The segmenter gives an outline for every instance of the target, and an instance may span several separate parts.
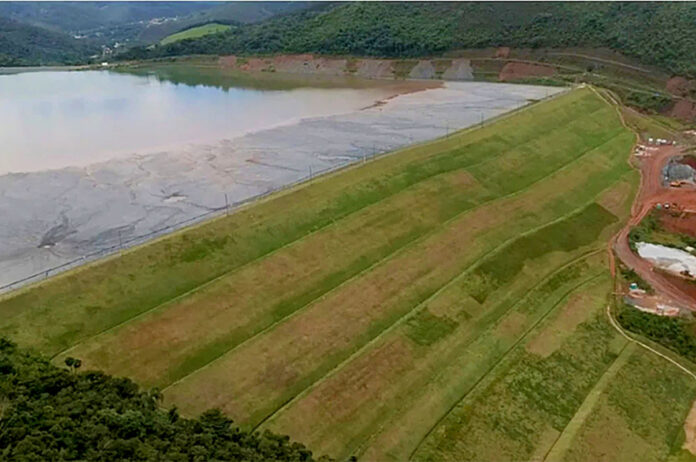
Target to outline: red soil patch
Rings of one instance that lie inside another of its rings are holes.
[[[688,281],[688,280],[678,276],[668,273],[664,271],[659,271],[659,274],[663,277],[682,292],[693,300],[696,300],[696,283]]]
[[[669,79],[666,84],[666,88],[668,92],[674,95],[681,96],[687,96],[692,87],[692,82],[683,77],[676,76]]]
[[[239,69],[249,72],[258,72],[268,70],[271,64],[270,60],[257,58],[249,58],[247,61],[240,65],[239,64]]]
[[[674,214],[662,211],[659,216],[661,223],[666,230],[673,233],[686,234],[696,238],[696,213],[688,213]]]
[[[696,103],[689,100],[678,100],[674,105],[668,112],[669,116],[688,121],[692,121],[696,120]]]
[[[656,203],[676,203],[680,210],[696,211],[696,199],[691,188],[676,188],[670,189],[663,186],[661,180],[661,169],[668,162],[670,158],[682,154],[677,146],[663,146],[655,150],[651,155],[642,158],[640,162],[641,178],[641,188],[632,208],[632,216],[627,226],[620,231],[614,242],[614,248],[619,259],[653,287],[658,295],[669,305],[686,307],[692,310],[696,308],[696,286],[682,286],[679,282],[686,282],[678,278],[674,278],[655,270],[650,262],[639,257],[629,248],[628,234],[631,228],[639,223],[654,208]]]
[[[510,53],[510,48],[508,47],[500,47],[496,50],[495,57],[495,58],[499,58],[506,59],[509,57]]]
[[[511,62],[506,64],[500,72],[499,77],[499,81],[509,81],[533,77],[545,77],[555,74],[555,68],[548,66],[527,63],[515,62]]]
[[[221,66],[226,67],[236,67],[237,63],[237,57],[233,55],[229,56],[224,56],[219,58],[218,62]]]
[[[353,69],[349,69],[348,59],[316,57],[310,54],[298,54],[296,55],[278,55],[266,58],[245,58],[233,56],[220,57],[218,62],[221,66],[246,72],[257,72],[268,71],[292,74],[312,74],[334,76],[351,75],[353,70],[359,76],[369,78],[394,78],[393,64],[390,60],[372,59],[357,60]]]
[[[696,158],[689,155],[685,156],[681,159],[678,161],[682,164],[688,165],[695,169],[696,169]]]

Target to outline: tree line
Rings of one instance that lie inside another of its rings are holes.
[[[7,19],[0,17],[0,67],[7,66],[45,65],[62,64],[79,64],[87,62],[90,56],[101,52],[100,48],[90,41],[77,40],[66,34],[52,31]]]
[[[64,461],[71,460],[94,461],[280,461],[305,462],[330,460],[326,458],[315,459],[310,450],[286,437],[267,432],[251,432],[242,430],[218,410],[211,410],[194,419],[181,417],[176,409],[160,410],[161,396],[157,390],[144,391],[129,379],[112,377],[101,372],[80,372],[80,359],[66,358],[66,368],[54,366],[45,358],[19,348],[10,341],[0,338],[0,460],[15,461]]]
[[[632,332],[643,335],[684,357],[692,361],[696,361],[696,337],[693,320],[660,316],[643,312],[630,306],[623,306],[618,314],[617,319],[622,327]]]
[[[517,48],[560,48],[573,47],[608,48],[646,63],[663,67],[677,74],[696,76],[696,5],[692,3],[597,2],[533,3],[482,2],[478,3],[404,3],[359,2],[346,4],[330,4],[240,27],[228,32],[179,42],[163,46],[134,48],[122,55],[123,60],[194,54],[242,54],[309,53],[389,57],[416,57],[442,54],[450,50],[505,46]]]

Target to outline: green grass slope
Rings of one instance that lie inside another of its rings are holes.
[[[75,64],[85,62],[91,54],[97,53],[99,49],[90,42],[86,42],[75,39],[66,34],[52,31],[6,19],[0,17],[0,66],[44,65],[59,64]]]
[[[578,444],[609,444],[590,435],[597,412],[624,423],[619,435],[603,429],[603,438],[643,439],[645,461],[671,455],[673,446],[662,443],[674,437],[696,388],[667,365],[655,382],[679,391],[667,408],[658,408],[661,397],[646,401],[641,388],[617,405],[605,398],[618,378],[652,370],[654,360],[643,361],[605,321],[603,309],[612,288],[605,260],[607,241],[627,218],[638,178],[626,161],[635,138],[621,123],[615,108],[586,87],[524,109],[481,128],[464,131],[338,172],[270,197],[230,215],[0,298],[0,334],[50,355],[60,364],[67,356],[82,358],[84,369],[99,368],[162,389],[166,405],[176,404],[185,415],[195,415],[210,407],[218,407],[246,429],[258,428],[286,434],[316,450],[342,460],[354,455],[367,460],[530,460],[550,455],[576,458]],[[647,436],[637,422],[643,414],[661,412],[660,424]]]
[[[232,26],[216,23],[208,24],[184,30],[170,35],[161,40],[160,44],[164,45],[182,40],[191,39],[222,32],[229,30]]]

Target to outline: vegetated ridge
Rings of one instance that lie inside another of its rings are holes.
[[[168,35],[200,25],[216,22],[227,24],[244,24],[263,20],[277,15],[309,7],[306,2],[103,2],[85,1],[81,2],[0,2],[0,66],[7,66],[88,63],[91,56],[98,60],[104,47],[114,49],[140,44],[156,43]]]
[[[56,32],[6,19],[0,17],[0,66],[48,65],[55,64],[77,64],[85,62],[92,54],[98,52],[99,48],[94,43],[77,40],[61,32]]]
[[[647,64],[657,65],[677,74],[696,75],[696,5],[689,3],[606,2],[602,3],[400,3],[360,2],[347,4],[336,4],[270,19],[261,23],[244,26],[230,32],[167,45],[150,50],[143,48],[132,49],[122,57],[128,59],[191,54],[223,54],[312,53],[394,57],[414,57],[441,54],[451,50],[504,46],[519,48],[606,47]]]
[[[268,432],[251,433],[235,427],[230,419],[215,410],[211,410],[192,420],[180,417],[175,407],[163,412],[159,407],[162,398],[157,390],[142,391],[130,379],[113,377],[99,372],[78,372],[79,362],[67,360],[68,369],[51,365],[47,359],[19,348],[0,337],[0,459],[5,460],[43,460],[47,461],[78,460],[89,461],[96,460],[189,461],[193,460],[256,461],[314,461],[311,452],[299,443],[290,443],[288,438]]]

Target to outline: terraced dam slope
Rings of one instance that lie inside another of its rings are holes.
[[[660,460],[673,450],[663,443],[679,431],[696,387],[683,373],[628,345],[602,317],[612,287],[606,261],[606,243],[627,218],[639,177],[627,162],[635,135],[622,125],[614,107],[589,88],[581,88],[516,112],[482,128],[467,130],[316,179],[222,217],[0,299],[0,334],[54,356],[57,364],[69,355],[83,360],[83,369],[101,369],[164,390],[164,402],[192,415],[217,406],[241,425],[283,433],[339,460],[354,455],[364,460],[531,460],[548,456],[588,461],[582,446],[601,447],[597,424],[607,421],[620,430],[625,447],[637,447],[634,460]],[[616,389],[648,372],[662,395],[653,399],[628,394],[616,402]],[[635,420],[656,411],[659,402],[661,411],[648,433]]]

